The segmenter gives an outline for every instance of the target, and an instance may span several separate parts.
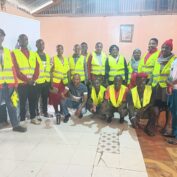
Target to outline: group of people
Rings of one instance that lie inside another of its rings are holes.
[[[161,111],[166,111],[166,121],[162,132],[163,136],[175,137],[168,141],[173,144],[177,143],[177,61],[176,56],[172,53],[173,47],[173,43],[171,39],[164,42],[161,47],[161,51],[157,49],[159,41],[155,38],[150,39],[148,46],[148,50],[145,54],[141,56],[141,50],[137,48],[133,52],[132,57],[127,64],[124,56],[119,53],[119,48],[116,44],[110,46],[108,55],[103,52],[103,44],[100,42],[96,42],[95,49],[92,53],[88,53],[88,46],[86,42],[74,45],[73,54],[69,57],[63,56],[64,48],[61,44],[56,46],[56,55],[52,58],[44,52],[45,46],[44,42],[41,38],[36,41],[36,51],[32,51],[28,49],[28,37],[24,34],[19,35],[18,40],[19,47],[11,51],[1,45],[6,34],[1,28],[0,31],[0,108],[6,105],[10,120],[14,131],[26,132],[26,128],[21,124],[26,118],[26,113],[28,106],[30,115],[31,123],[38,125],[42,122],[38,117],[39,113],[48,118],[48,103],[53,105],[58,124],[62,115],[64,115],[64,123],[68,122],[70,115],[68,108],[72,108],[76,109],[75,115],[82,119],[84,113],[88,110],[94,114],[104,117],[109,124],[114,116],[114,112],[118,112],[120,116],[120,123],[124,123],[124,118],[128,115],[131,123],[134,128],[138,128],[140,119],[147,118],[148,122],[144,130],[149,136],[155,136],[155,127]],[[172,117],[172,132],[168,133],[167,129],[170,121],[170,110]],[[17,111],[19,101],[19,110],[20,123],[18,120]]]

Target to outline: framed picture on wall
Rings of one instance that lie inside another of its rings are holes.
[[[134,27],[134,25],[130,24],[126,24],[124,25],[120,25],[120,42],[132,42]]]

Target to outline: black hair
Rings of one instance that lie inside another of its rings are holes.
[[[4,37],[6,35],[3,29],[0,28],[0,32]]]
[[[152,40],[156,42],[157,45],[158,43],[158,39],[156,38],[152,38],[149,40]]]
[[[109,49],[109,53],[111,53],[113,48],[115,47],[119,52],[119,47],[116,45],[111,45]]]

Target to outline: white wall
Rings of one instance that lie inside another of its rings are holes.
[[[35,45],[35,41],[40,38],[40,21],[14,15],[7,14],[7,13],[0,12],[0,28],[4,30],[6,34],[5,41],[4,39],[3,46],[6,47],[7,47],[11,49],[14,49],[17,43],[18,36],[21,34],[25,34],[28,36],[29,42],[29,49],[36,50]]]

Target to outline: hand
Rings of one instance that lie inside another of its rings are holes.
[[[78,108],[75,113],[75,115],[79,117],[81,113],[81,108]]]
[[[34,85],[34,83],[35,83],[33,79],[28,79],[27,83],[30,85]]]

